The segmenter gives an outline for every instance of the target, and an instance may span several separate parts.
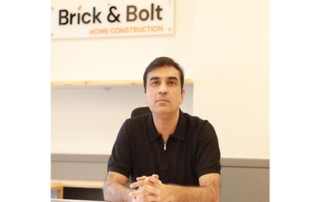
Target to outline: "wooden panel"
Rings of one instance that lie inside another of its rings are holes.
[[[52,87],[68,87],[87,86],[106,86],[104,87],[113,86],[128,86],[143,85],[143,80],[107,80],[103,81],[52,81],[51,84]],[[193,84],[193,80],[189,79],[185,79],[184,83],[192,85]]]
[[[75,180],[82,181],[104,181],[106,176],[107,170],[107,163],[87,162],[51,162],[51,179],[58,180],[62,180],[71,181]]]
[[[221,202],[269,202],[269,168],[254,168],[248,167],[250,168],[242,167],[222,167],[221,174]]]
[[[263,168],[269,168],[269,159],[252,159],[234,158],[222,158],[221,161],[221,165],[224,167],[242,167]]]

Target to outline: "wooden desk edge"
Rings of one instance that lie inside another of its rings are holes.
[[[54,182],[52,182],[51,185],[51,190],[57,190],[62,189],[63,185],[62,183]]]
[[[85,181],[67,180],[51,180],[51,183],[61,183],[63,187],[67,187],[82,188],[103,188],[104,182],[100,181]]]

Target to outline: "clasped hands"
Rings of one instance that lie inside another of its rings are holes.
[[[146,176],[142,176],[137,178],[137,182],[132,183],[129,187],[133,189],[138,188],[137,190],[130,193],[129,196],[133,199],[130,201],[135,202],[151,202],[160,201],[164,193],[160,193],[165,191],[164,190],[164,186],[166,186],[159,180],[159,176],[155,174],[152,174],[154,175],[148,177]]]

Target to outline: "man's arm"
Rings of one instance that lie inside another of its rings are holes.
[[[150,177],[143,181],[139,181],[134,183],[130,185],[131,188],[142,187],[147,183],[150,185],[150,181],[155,188],[160,190],[160,201],[163,202],[195,202],[193,201],[202,202],[220,202],[220,174],[216,173],[211,173],[203,175],[199,178],[199,182],[200,186],[198,187],[193,187],[183,186],[168,184],[159,184],[155,178]],[[132,192],[131,195],[135,197],[135,192]]]
[[[199,182],[200,186],[198,187],[188,187],[172,185],[167,185],[166,189],[168,194],[165,196],[164,201],[167,202],[178,202],[176,201],[193,202],[195,201],[200,202],[219,202],[220,200],[220,174],[214,173],[210,173],[212,174],[207,174],[202,176],[199,178]]]
[[[107,202],[113,202],[117,201],[126,202],[131,202],[131,197],[129,197],[129,193],[133,191],[133,190],[126,187],[126,183],[128,179],[127,177],[123,175],[116,172],[109,171],[106,178],[103,189],[104,200]]]

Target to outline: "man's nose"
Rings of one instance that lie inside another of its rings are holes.
[[[162,83],[159,87],[159,93],[164,94],[162,93],[167,93],[167,87],[165,83]]]

